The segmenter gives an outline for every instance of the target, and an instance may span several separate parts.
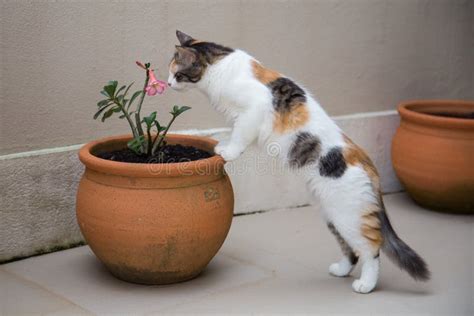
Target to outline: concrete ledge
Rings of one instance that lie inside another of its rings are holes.
[[[75,219],[75,198],[76,188],[84,168],[77,158],[77,150],[81,145],[71,146],[0,156],[0,191],[1,195],[0,206],[0,262],[70,247],[83,241]],[[301,179],[284,169],[271,157],[261,152],[254,146],[235,162],[225,165],[234,186],[236,200],[235,213],[240,214],[263,210],[279,209],[304,205],[310,201]],[[401,191],[401,187],[391,167],[390,150],[391,140],[399,122],[398,116],[395,111],[385,111],[334,117],[341,128],[357,143],[367,150],[381,174],[382,188],[385,193]],[[229,137],[230,129],[221,128],[210,130],[187,130],[180,133],[205,135],[221,140]]]

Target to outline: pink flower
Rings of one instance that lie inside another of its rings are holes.
[[[159,80],[157,80],[153,71],[154,70],[148,70],[149,80],[145,90],[148,96],[154,96],[157,94],[162,94],[166,88],[167,87],[167,83],[163,81]]]

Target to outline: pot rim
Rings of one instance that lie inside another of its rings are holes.
[[[399,103],[397,110],[402,119],[416,123],[425,125],[445,128],[466,129],[474,129],[474,120],[470,119],[459,118],[443,116],[438,116],[422,112],[419,110],[429,108],[431,109],[436,108],[440,110],[449,111],[451,107],[455,107],[458,109],[470,109],[474,112],[474,101],[456,100],[410,100]]]
[[[154,164],[119,162],[100,158],[92,154],[91,151],[98,146],[114,141],[128,141],[133,137],[128,134],[126,135],[112,136],[92,141],[84,145],[79,151],[78,155],[81,162],[89,169],[102,173],[121,176],[154,178],[187,176],[198,174],[208,174],[209,171],[216,172],[223,169],[224,159],[219,155],[215,154],[208,158],[188,162],[170,163],[158,163]],[[182,140],[189,140],[202,143],[212,148],[217,144],[217,141],[209,137],[191,135],[169,134],[165,137],[178,143]]]

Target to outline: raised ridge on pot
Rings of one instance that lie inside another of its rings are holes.
[[[474,129],[474,119],[448,116],[443,114],[449,109],[450,114],[451,113],[471,115],[474,113],[474,101],[454,100],[412,100],[400,103],[398,107],[398,111],[401,117],[406,120],[415,123],[430,126],[434,126],[444,128],[469,129]]]
[[[218,172],[222,170],[225,162],[222,157],[218,155],[214,155],[209,158],[188,162],[170,163],[162,164],[132,163],[113,161],[100,158],[94,155],[100,150],[111,150],[125,148],[127,141],[131,140],[131,135],[121,135],[97,140],[84,145],[79,152],[79,159],[89,169],[100,172],[115,175],[140,177],[147,178],[180,176],[185,172],[191,175],[204,170]],[[191,145],[210,152],[214,154],[213,149],[218,142],[209,138],[198,136],[172,134],[168,134],[166,138],[171,144]]]

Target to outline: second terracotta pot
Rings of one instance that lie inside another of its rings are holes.
[[[398,110],[401,117],[401,122],[392,143],[392,156],[394,168],[400,180],[412,198],[421,205],[434,210],[459,213],[474,213],[474,122],[473,118],[474,110],[474,102],[451,100],[425,100],[405,102],[399,105]]]

